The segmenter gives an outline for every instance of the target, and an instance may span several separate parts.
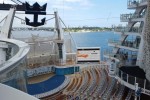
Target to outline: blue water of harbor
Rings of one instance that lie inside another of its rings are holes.
[[[117,40],[121,37],[120,36],[119,34],[115,34],[114,32],[110,32],[104,31],[106,32],[89,32],[85,33],[87,32],[83,33],[72,33],[72,35],[74,39],[76,42],[77,47],[100,47],[101,49],[101,60],[103,60],[103,51],[106,49],[110,49],[110,47],[108,45],[108,41],[109,39],[113,39]]]

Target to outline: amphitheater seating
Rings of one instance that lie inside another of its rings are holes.
[[[129,90],[128,94],[125,99],[126,100],[130,100],[131,97],[133,92],[132,90]]]
[[[85,93],[85,92],[89,85],[91,80],[91,74],[88,70],[87,73],[87,75],[85,75],[85,80],[83,85],[80,90],[81,93]]]
[[[115,98],[117,99],[115,100],[121,100],[124,92],[125,86],[123,85],[121,85],[119,89],[118,93]]]
[[[102,99],[106,100],[110,99],[115,100],[121,100],[124,95],[124,88],[126,87],[119,85],[121,84],[115,84],[117,83],[116,79],[109,76],[108,74],[108,70],[107,65],[91,65],[91,66],[86,68],[82,70],[81,71],[79,75],[79,73],[75,73],[78,75],[73,75],[69,78],[71,78],[71,80],[67,87],[65,87],[59,95],[53,96],[54,99],[49,99],[52,100],[87,100],[87,99],[94,100],[98,100]],[[131,93],[128,93],[128,95],[126,94],[127,95],[126,100],[130,100],[129,99],[127,99],[131,97]],[[49,100],[48,98],[47,100]],[[63,98],[65,99],[62,99]]]
[[[93,76],[92,80],[93,78],[92,82],[91,86],[90,86],[88,91],[90,96],[91,95],[92,95],[95,90],[96,89],[98,84],[96,83],[98,83],[97,80],[98,82],[97,77],[98,77],[96,73],[95,68],[92,68],[92,72],[91,70],[92,74],[92,78]]]
[[[76,92],[80,86],[82,81],[82,76],[81,78],[77,78],[77,83],[74,88],[73,91],[74,92]]]
[[[59,92],[57,93],[56,93],[50,96],[42,98],[41,100],[56,100],[57,97],[61,95],[61,93]]]
[[[97,97],[100,89],[102,79],[104,82],[104,77],[101,77],[101,73],[102,75],[101,70],[102,69],[97,68],[97,65],[96,67],[96,71],[98,76],[97,77],[97,87],[94,88],[96,88],[94,92],[93,91],[94,97]]]
[[[71,99],[75,99],[75,96],[72,95],[76,95],[76,96],[80,95],[82,100],[83,99],[89,98],[90,94],[92,96],[90,97],[91,99],[95,97],[93,96],[98,97],[96,96],[100,93],[98,92],[99,90],[100,82],[104,82],[99,80],[101,76],[101,74],[102,72],[105,73],[104,71],[101,72],[99,72],[103,69],[100,69],[94,66],[91,66],[91,68],[87,70],[84,74],[82,78],[82,83],[81,83],[79,88],[78,89],[78,90],[73,92],[72,94],[68,94],[72,96],[71,97],[69,100]],[[105,77],[104,76],[103,80],[107,79]],[[103,83],[104,84],[100,87],[102,88],[105,84]],[[74,88],[74,90],[77,90],[75,88]],[[96,93],[97,95],[95,95]]]
[[[32,95],[34,95],[42,93],[47,92],[56,88],[61,85],[64,81],[65,80],[65,76],[61,75],[56,75],[47,80],[43,82],[33,84],[29,84],[27,85],[28,93]]]
[[[68,85],[65,90],[66,91],[70,91],[68,92],[73,91],[71,90],[74,85],[74,84],[76,80],[74,77],[71,77],[70,83]]]
[[[105,73],[101,70],[103,69],[98,69],[99,71],[99,77],[101,77],[101,78],[98,82],[98,86],[96,90],[95,89],[94,97],[98,97],[98,95],[102,95],[103,92],[101,91],[105,91],[107,87],[107,79]]]
[[[99,91],[98,91],[100,99],[101,98],[103,94],[104,94],[107,89],[109,81],[107,78],[107,75],[105,71],[104,72],[104,68],[101,72],[102,72],[102,81],[99,87]]]

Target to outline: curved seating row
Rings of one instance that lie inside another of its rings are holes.
[[[86,74],[84,76],[85,80],[83,81],[81,86],[82,86],[79,90],[80,93],[84,93],[84,92],[88,86],[90,80],[90,76],[89,71],[86,71]]]
[[[106,78],[105,79],[105,75],[102,75],[105,73],[101,72],[102,69],[98,67],[96,67],[96,71],[98,76],[97,79],[97,86],[93,94],[94,94],[94,97],[98,97],[99,91],[103,88],[101,87],[105,84],[102,82],[104,82]]]
[[[109,78],[108,80],[107,75],[104,69],[102,71],[103,78],[104,77],[100,86],[99,93],[99,98],[102,98],[102,96],[107,90],[109,83],[108,85],[109,81]]]
[[[117,99],[115,100],[121,100],[124,92],[125,86],[123,85],[121,85],[119,89],[118,93],[115,98]]]
[[[131,96],[132,96],[133,90],[129,90],[129,91],[125,99],[126,100],[130,100]]]
[[[71,91],[71,89],[75,82],[75,78],[71,78],[70,81],[70,82],[66,88],[65,90],[67,91]]]
[[[114,78],[112,78],[111,82],[110,82],[107,90],[103,96],[101,97],[107,100],[109,98],[110,98],[112,92],[116,83],[116,79]]]
[[[110,99],[114,100],[119,91],[121,84],[116,84],[114,92],[111,96]]]
[[[89,95],[93,95],[93,94],[96,90],[98,86],[100,78],[96,69],[93,69],[92,72],[92,76],[94,76],[93,79],[93,81],[89,90],[90,94],[89,92]]]
[[[77,78],[77,83],[73,90],[73,92],[76,92],[79,88],[81,84],[82,80],[82,76],[81,78]]]
[[[56,100],[57,97],[61,95],[61,92],[57,92],[57,93],[51,95],[43,98],[40,99],[42,100]]]

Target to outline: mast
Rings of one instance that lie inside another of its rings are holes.
[[[61,26],[60,21],[58,14],[58,12],[56,11],[54,12],[55,18],[55,23],[56,31],[58,35],[58,37],[56,41],[56,42],[58,46],[58,47],[59,61],[60,65],[64,65],[66,62],[66,53],[64,41],[64,36],[63,31]]]

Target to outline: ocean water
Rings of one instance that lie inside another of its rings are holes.
[[[119,34],[115,34],[114,32],[102,31],[104,32],[92,32],[72,33],[71,34],[73,38],[76,43],[77,47],[100,47],[101,49],[101,60],[103,60],[103,50],[106,49],[111,48],[109,47],[108,46],[108,40],[111,39],[116,39],[114,40],[118,39],[117,40],[121,37],[120,36]],[[31,37],[31,34],[38,35],[42,37],[48,36],[52,36],[54,34],[47,31],[15,31],[14,33],[13,31],[12,37],[19,38],[26,38]]]
[[[106,32],[93,32],[77,33],[72,33],[73,38],[76,42],[77,47],[100,47],[101,49],[101,60],[103,60],[103,51],[106,49],[110,49],[112,48],[108,46],[108,41],[109,39],[113,39],[117,40],[121,37],[120,36],[119,34],[115,34],[114,32],[110,32],[104,31]]]

